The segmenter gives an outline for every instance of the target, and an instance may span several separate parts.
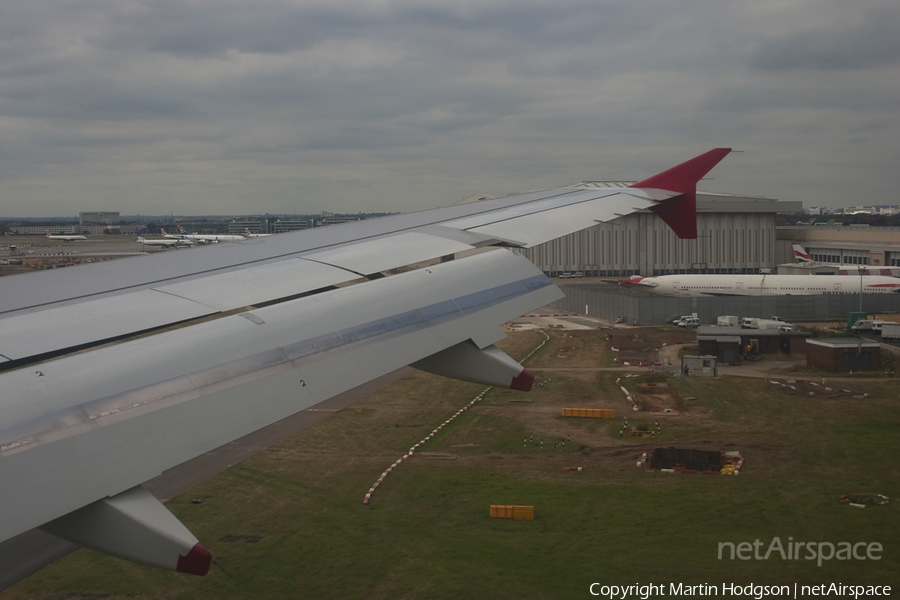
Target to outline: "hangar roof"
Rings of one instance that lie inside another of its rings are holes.
[[[807,339],[805,343],[823,346],[834,349],[872,348],[880,346],[879,342],[860,338],[830,338],[828,339]]]

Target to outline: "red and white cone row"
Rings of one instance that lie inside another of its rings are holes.
[[[487,387],[481,393],[460,409],[452,416],[432,431],[424,438],[410,448],[409,451],[396,461],[387,469],[382,474],[365,495],[363,502],[364,505],[368,505],[372,495],[388,474],[405,460],[412,457],[417,449],[435,436],[444,426],[448,425],[457,417],[470,408],[477,402],[481,400],[492,387]],[[541,332],[545,335],[545,340],[528,354],[526,357],[519,361],[521,363],[535,353],[549,341],[550,337],[545,332]]]

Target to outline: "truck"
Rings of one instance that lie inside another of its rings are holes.
[[[860,319],[851,326],[851,330],[857,333],[865,332],[874,333],[881,332],[886,321],[874,319]]]
[[[744,318],[741,323],[741,327],[747,329],[778,329],[784,332],[792,331],[796,328],[791,324],[787,323],[780,319]]]
[[[881,331],[881,335],[882,339],[888,339],[895,340],[900,339],[900,323],[890,322],[885,322],[882,326]]]
[[[724,327],[738,327],[740,320],[738,316],[728,315],[722,316],[717,316],[717,326]]]

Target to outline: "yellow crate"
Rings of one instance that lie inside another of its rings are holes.
[[[581,417],[592,418],[615,419],[615,409],[590,408],[561,408],[561,416],[566,417]]]
[[[501,518],[521,520],[534,520],[534,507],[521,505],[490,505],[490,518]]]
[[[512,518],[519,520],[534,520],[534,506],[512,506]]]

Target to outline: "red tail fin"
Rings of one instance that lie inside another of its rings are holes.
[[[680,239],[697,239],[696,216],[696,183],[730,152],[731,148],[716,148],[670,169],[635,184],[629,187],[659,189],[679,193],[680,195],[660,203],[650,209],[667,223]]]

